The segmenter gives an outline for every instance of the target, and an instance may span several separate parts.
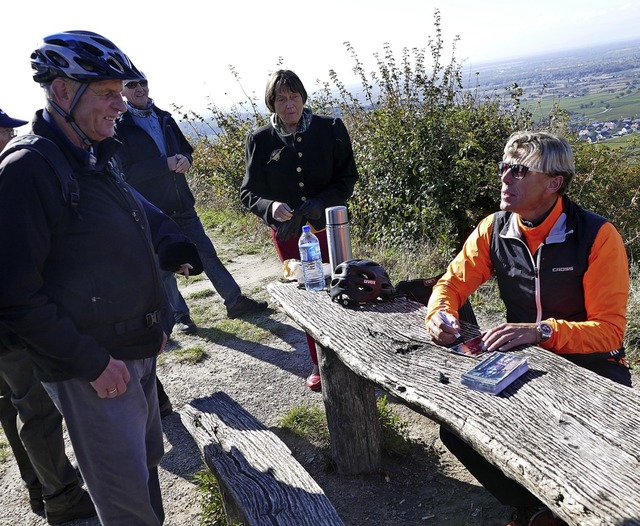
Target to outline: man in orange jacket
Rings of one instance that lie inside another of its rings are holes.
[[[623,341],[629,285],[628,263],[622,238],[613,225],[605,219],[578,206],[565,195],[575,172],[573,154],[566,140],[548,133],[517,132],[509,138],[497,170],[501,181],[500,211],[483,219],[435,286],[429,302],[426,324],[434,342],[444,345],[454,344],[459,327],[458,311],[470,294],[495,274],[508,321],[486,330],[481,338],[488,351],[507,351],[521,344],[535,344],[619,383],[631,386],[631,376],[624,357]],[[556,518],[530,493],[490,464],[459,438],[446,430],[440,429],[443,442],[497,499],[518,509],[510,526],[565,525]]]

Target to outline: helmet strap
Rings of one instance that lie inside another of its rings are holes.
[[[86,146],[90,146],[94,143],[82,130],[76,122],[72,114],[73,111],[79,102],[81,97],[88,88],[88,83],[81,83],[72,101],[68,112],[63,109],[58,103],[51,98],[49,98],[49,102],[54,109],[59,113],[78,135]]]

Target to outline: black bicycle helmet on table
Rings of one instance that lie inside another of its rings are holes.
[[[340,303],[345,306],[349,306],[380,301],[386,301],[393,298],[396,293],[384,268],[374,261],[362,259],[351,259],[339,264],[335,269],[334,276],[330,285],[330,293],[332,300]]]

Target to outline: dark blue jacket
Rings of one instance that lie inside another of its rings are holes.
[[[201,271],[201,265],[194,246],[180,233],[175,223],[143,199],[122,178],[112,159],[120,143],[108,138],[95,146],[96,164],[92,165],[87,152],[71,144],[54,123],[45,119],[40,110],[33,123],[33,133],[49,138],[61,149],[71,166],[78,182],[80,194],[77,210],[65,203],[60,182],[45,159],[39,153],[22,150],[8,155],[0,165],[0,330],[12,332],[23,340],[32,355],[39,378],[45,381],[60,381],[72,378],[95,380],[106,367],[110,356],[119,359],[138,359],[152,357],[159,351],[163,336],[159,317],[164,303],[164,291],[159,275],[157,254],[165,270],[175,270],[180,263],[190,262]]]
[[[126,180],[151,202],[169,216],[179,215],[194,208],[195,200],[184,174],[170,171],[167,164],[167,157],[162,155],[153,138],[143,129],[136,125],[130,114],[127,112],[122,114],[117,124],[116,137],[122,142],[123,146],[118,153]],[[192,161],[193,149],[184,136],[170,113],[153,106],[153,110],[159,118],[165,141],[168,157],[180,153]]]

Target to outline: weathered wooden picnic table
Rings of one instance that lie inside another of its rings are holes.
[[[351,309],[332,302],[327,292],[308,292],[292,282],[268,284],[269,294],[301,328],[313,336],[318,344],[323,396],[331,439],[333,460],[339,473],[352,474],[377,471],[381,461],[381,430],[377,417],[374,387],[380,388],[411,408],[453,431],[509,476],[530,490],[570,525],[591,526],[615,525],[620,526],[640,525],[640,391],[617,384],[536,346],[524,346],[512,351],[528,358],[530,370],[497,396],[474,391],[460,384],[460,375],[476,363],[476,359],[456,354],[432,342],[425,328],[426,307],[405,298]],[[478,333],[478,327],[463,325],[462,333],[465,339]]]

